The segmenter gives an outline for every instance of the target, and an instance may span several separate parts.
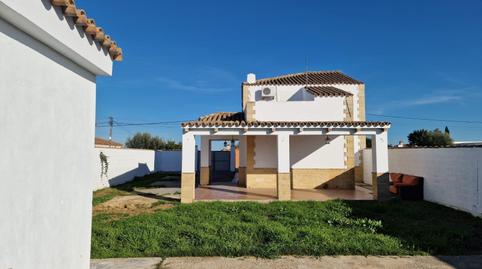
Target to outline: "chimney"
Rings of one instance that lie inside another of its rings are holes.
[[[256,83],[256,75],[253,73],[249,73],[247,76],[247,83],[251,84]]]

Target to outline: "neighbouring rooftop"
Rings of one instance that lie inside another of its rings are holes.
[[[121,143],[111,140],[104,139],[99,137],[95,137],[95,146],[98,147],[104,147],[121,148],[125,146]]]

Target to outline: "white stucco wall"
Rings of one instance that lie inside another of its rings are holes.
[[[94,190],[117,185],[133,180],[137,176],[143,176],[155,171],[156,158],[156,152],[153,150],[131,149],[118,149],[96,148],[94,157],[96,161],[96,174],[94,182]],[[100,152],[102,152],[107,156],[108,166],[107,175],[101,175],[101,171]]]
[[[254,140],[255,142],[254,153],[255,151],[254,159],[255,163],[254,166],[256,168],[277,168],[277,143],[276,136],[256,136]]]
[[[317,169],[327,168],[336,169],[341,169],[345,168],[344,140],[344,136],[330,136],[330,140],[327,144],[325,137],[317,136],[291,136],[290,147],[291,148],[290,155],[291,164],[292,168]]]
[[[325,98],[317,98],[313,101],[292,101],[286,102],[264,101],[257,101],[254,106],[255,115],[255,119],[261,121],[344,121],[344,109],[343,102],[344,98],[340,97],[327,97]]]
[[[1,182],[0,195],[0,212],[2,212],[0,224],[0,268],[25,269],[37,268],[60,269],[89,269],[91,221],[92,179],[95,175],[94,171],[95,101],[95,76],[50,48],[42,44],[0,18],[0,178]],[[36,1],[18,1],[24,3],[32,3]]]
[[[290,136],[290,160],[291,168],[307,168],[305,169],[314,168],[332,168],[334,169],[339,168],[341,169],[345,167],[344,141],[344,137],[340,136],[338,137],[330,136],[330,141],[327,145],[325,137],[317,136]],[[256,136],[255,141],[255,154],[254,158],[255,162],[255,168],[277,168],[277,149],[276,136]]]
[[[97,190],[103,188],[115,186],[132,180],[136,177],[143,176],[155,172],[181,172],[182,158],[182,153],[180,150],[172,151],[162,151],[135,149],[118,149],[96,148],[94,158],[96,163],[95,170],[95,175],[93,185],[93,190]],[[101,151],[107,156],[109,165],[107,175],[101,175],[101,164],[99,155]]]
[[[249,86],[248,93],[248,97],[249,101],[255,102],[254,106],[255,116],[255,120],[266,121],[339,121],[344,120],[345,97],[314,97],[303,89],[303,86],[297,85],[281,86],[267,85],[256,85],[254,86]],[[351,85],[338,84],[334,85],[324,85],[327,86],[332,86],[354,94],[353,98],[355,104],[352,112],[354,116],[354,120],[358,120],[358,90],[357,85]],[[261,90],[266,87],[272,88],[276,92],[274,100],[263,100],[261,96]]]
[[[394,172],[420,176],[424,177],[424,196],[425,200],[434,202],[463,210],[478,216],[482,216],[482,172],[482,148],[443,148],[439,149],[389,149],[389,164],[390,172]],[[364,151],[364,158],[370,158],[370,149]],[[370,171],[369,162],[364,162],[364,169]],[[365,173],[365,181],[368,181],[368,173]]]

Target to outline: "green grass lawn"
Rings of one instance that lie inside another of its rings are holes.
[[[482,253],[482,220],[465,213],[427,202],[405,202],[394,200],[387,202],[365,201],[346,201],[337,200],[325,202],[276,202],[265,204],[250,202],[201,202],[188,205],[178,205],[172,208],[133,216],[124,215],[120,216],[108,213],[95,215],[93,219],[92,242],[92,258],[159,256],[157,257],[182,256],[247,256],[272,257],[284,255],[406,255],[445,254],[449,255]]]

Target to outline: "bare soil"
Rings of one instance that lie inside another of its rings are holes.
[[[118,196],[106,202],[102,203],[98,205],[93,208],[94,215],[102,213],[110,213],[121,214],[136,215],[144,213],[152,212],[158,210],[162,210],[174,207],[175,205],[171,204],[167,204],[159,203],[158,199],[146,197],[138,195],[128,195],[126,196]]]

